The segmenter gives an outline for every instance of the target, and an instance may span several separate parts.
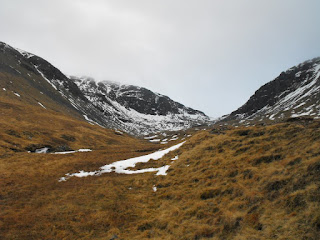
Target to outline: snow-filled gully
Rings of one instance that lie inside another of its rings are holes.
[[[120,174],[136,174],[148,172],[157,172],[156,175],[167,175],[167,171],[171,165],[167,165],[157,168],[150,168],[135,170],[128,170],[128,168],[134,168],[137,163],[145,163],[152,159],[155,160],[161,159],[164,155],[181,147],[185,142],[183,142],[169,148],[152,153],[147,155],[131,158],[130,159],[117,161],[113,163],[102,166],[99,170],[89,172],[81,171],[77,173],[67,173],[65,177],[60,177],[59,182],[65,181],[72,177],[81,177],[94,176],[98,176],[104,173],[109,173],[114,172]]]

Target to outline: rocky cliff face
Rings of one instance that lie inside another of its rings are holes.
[[[121,123],[126,131],[131,131],[146,134],[153,132],[166,131],[173,131],[185,129],[194,126],[201,125],[206,123],[210,120],[204,113],[192,109],[172,100],[168,97],[151,91],[141,87],[130,85],[125,85],[108,81],[104,81],[98,83],[91,78],[84,77],[80,78],[74,77],[70,77],[78,86],[88,100],[106,116],[111,117],[116,121]]]
[[[26,101],[31,104],[38,104],[52,110],[63,112],[78,118],[83,118],[92,124],[97,124],[109,128],[121,130],[134,135],[141,135],[164,131],[174,131],[208,123],[209,118],[202,112],[188,108],[170,99],[170,98],[141,87],[105,82],[96,83],[93,79],[87,78],[78,78],[74,77],[70,78],[65,75],[58,69],[42,58],[30,53],[12,47],[4,43],[0,42],[0,86],[4,89],[9,89],[13,93],[19,93],[21,101]],[[9,95],[14,98],[13,94]]]
[[[279,121],[291,117],[310,116],[316,118],[320,118],[320,58],[315,58],[295,66],[280,74],[277,78],[258,89],[255,93],[245,104],[235,111],[228,115],[222,118],[222,121],[229,121],[237,123],[247,124],[261,122]]]

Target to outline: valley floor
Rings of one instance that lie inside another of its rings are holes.
[[[119,160],[146,155],[165,146],[136,139],[78,121],[74,121],[60,116],[61,129],[56,123],[46,130],[32,128],[20,118],[20,125],[11,125],[2,119],[0,161],[0,239],[179,239],[317,239],[320,234],[320,121],[296,121],[257,127],[221,129],[217,128],[198,132],[187,140],[181,147],[169,152],[159,160],[136,164],[131,170],[154,168],[171,165],[165,176],[157,175],[153,172],[129,175],[112,172],[100,175],[81,178],[74,177],[62,182],[57,181],[67,173],[75,173],[82,169],[87,172],[95,171],[105,164],[110,164]],[[63,143],[72,149],[91,148],[93,152],[79,152],[68,154],[45,154],[27,153],[26,148],[32,146],[32,140],[39,146],[44,142],[50,142],[51,147],[57,147]],[[43,126],[40,121],[38,126]]]

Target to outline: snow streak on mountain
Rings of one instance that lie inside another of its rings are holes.
[[[133,132],[147,134],[152,132],[167,131],[173,131],[185,129],[197,125],[201,125],[209,120],[205,114],[199,111],[188,108],[183,105],[172,100],[166,96],[156,93],[144,88],[130,85],[124,85],[107,81],[97,83],[91,78],[82,77],[82,78],[71,77],[88,100],[107,117],[112,117],[114,122],[119,122],[124,130],[128,132]]]
[[[320,118],[320,58],[317,58],[304,62],[281,73],[277,78],[258,89],[252,97],[241,107],[229,115],[225,116],[221,119],[223,122],[227,121],[232,122],[235,124],[253,124],[259,122],[267,122],[280,121],[289,118],[305,116],[310,116],[316,118]]]
[[[0,42],[0,73],[6,75],[6,79],[12,79],[15,81],[7,81],[2,84],[3,88],[8,87],[11,91],[23,93],[21,99],[39,105],[43,108],[46,106],[52,106],[51,110],[61,111],[65,111],[78,118],[83,118],[92,124],[97,124],[109,128],[117,129],[135,135],[143,135],[163,131],[174,131],[181,130],[208,123],[209,119],[204,113],[194,110],[172,100],[168,97],[151,91],[147,89],[130,85],[123,85],[105,81],[97,83],[93,79],[87,78],[68,77],[55,67],[45,60],[33,54],[12,47],[4,43]],[[13,82],[19,83],[19,86],[13,84]]]

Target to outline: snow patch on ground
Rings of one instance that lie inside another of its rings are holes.
[[[37,149],[36,148],[35,153],[41,154],[46,153],[50,150],[49,149],[48,147],[43,147],[45,148]]]
[[[83,115],[83,116],[87,122],[91,124],[91,125],[95,125],[93,123],[94,121],[88,118],[87,115]]]
[[[292,118],[295,118],[303,116],[307,116],[311,115],[312,110],[311,110],[307,112],[296,113],[291,115]]]
[[[179,137],[173,137],[168,141],[175,141],[179,139]]]
[[[42,108],[46,109],[46,108],[42,103],[38,102],[38,103]]]
[[[158,171],[156,175],[167,175],[167,170],[169,169],[170,165],[165,165],[165,166],[158,168]]]
[[[152,136],[145,137],[143,138],[147,140],[156,138],[158,135],[156,135]]]
[[[121,131],[116,129],[115,132],[122,135],[125,134]]]
[[[157,172],[156,175],[167,175],[167,171],[171,165],[166,165],[162,167],[156,168],[151,168],[136,170],[128,170],[128,168],[134,168],[137,163],[145,163],[152,159],[155,160],[161,159],[164,155],[181,147],[185,142],[183,142],[169,148],[162,150],[149,154],[138,157],[130,158],[131,159],[117,161],[113,163],[102,166],[99,170],[90,172],[86,172],[82,170],[77,173],[68,174],[64,177],[60,178],[59,182],[64,181],[72,177],[81,177],[94,176],[98,176],[104,173],[109,173],[114,172],[120,174],[135,174],[149,172]]]
[[[81,152],[90,152],[93,150],[89,149],[80,149],[78,150],[71,151],[59,152],[55,152],[51,154],[67,154]]]
[[[81,152],[90,152],[93,150],[89,149],[80,149],[78,150],[69,151],[61,152],[55,152],[50,154],[67,154]],[[47,147],[43,147],[45,148],[36,149],[35,152],[36,153],[47,153],[49,152],[49,148]]]
[[[178,155],[173,158],[170,160],[174,161],[179,159],[179,156]]]
[[[153,192],[156,192],[157,190],[157,188],[154,184],[152,188]]]

